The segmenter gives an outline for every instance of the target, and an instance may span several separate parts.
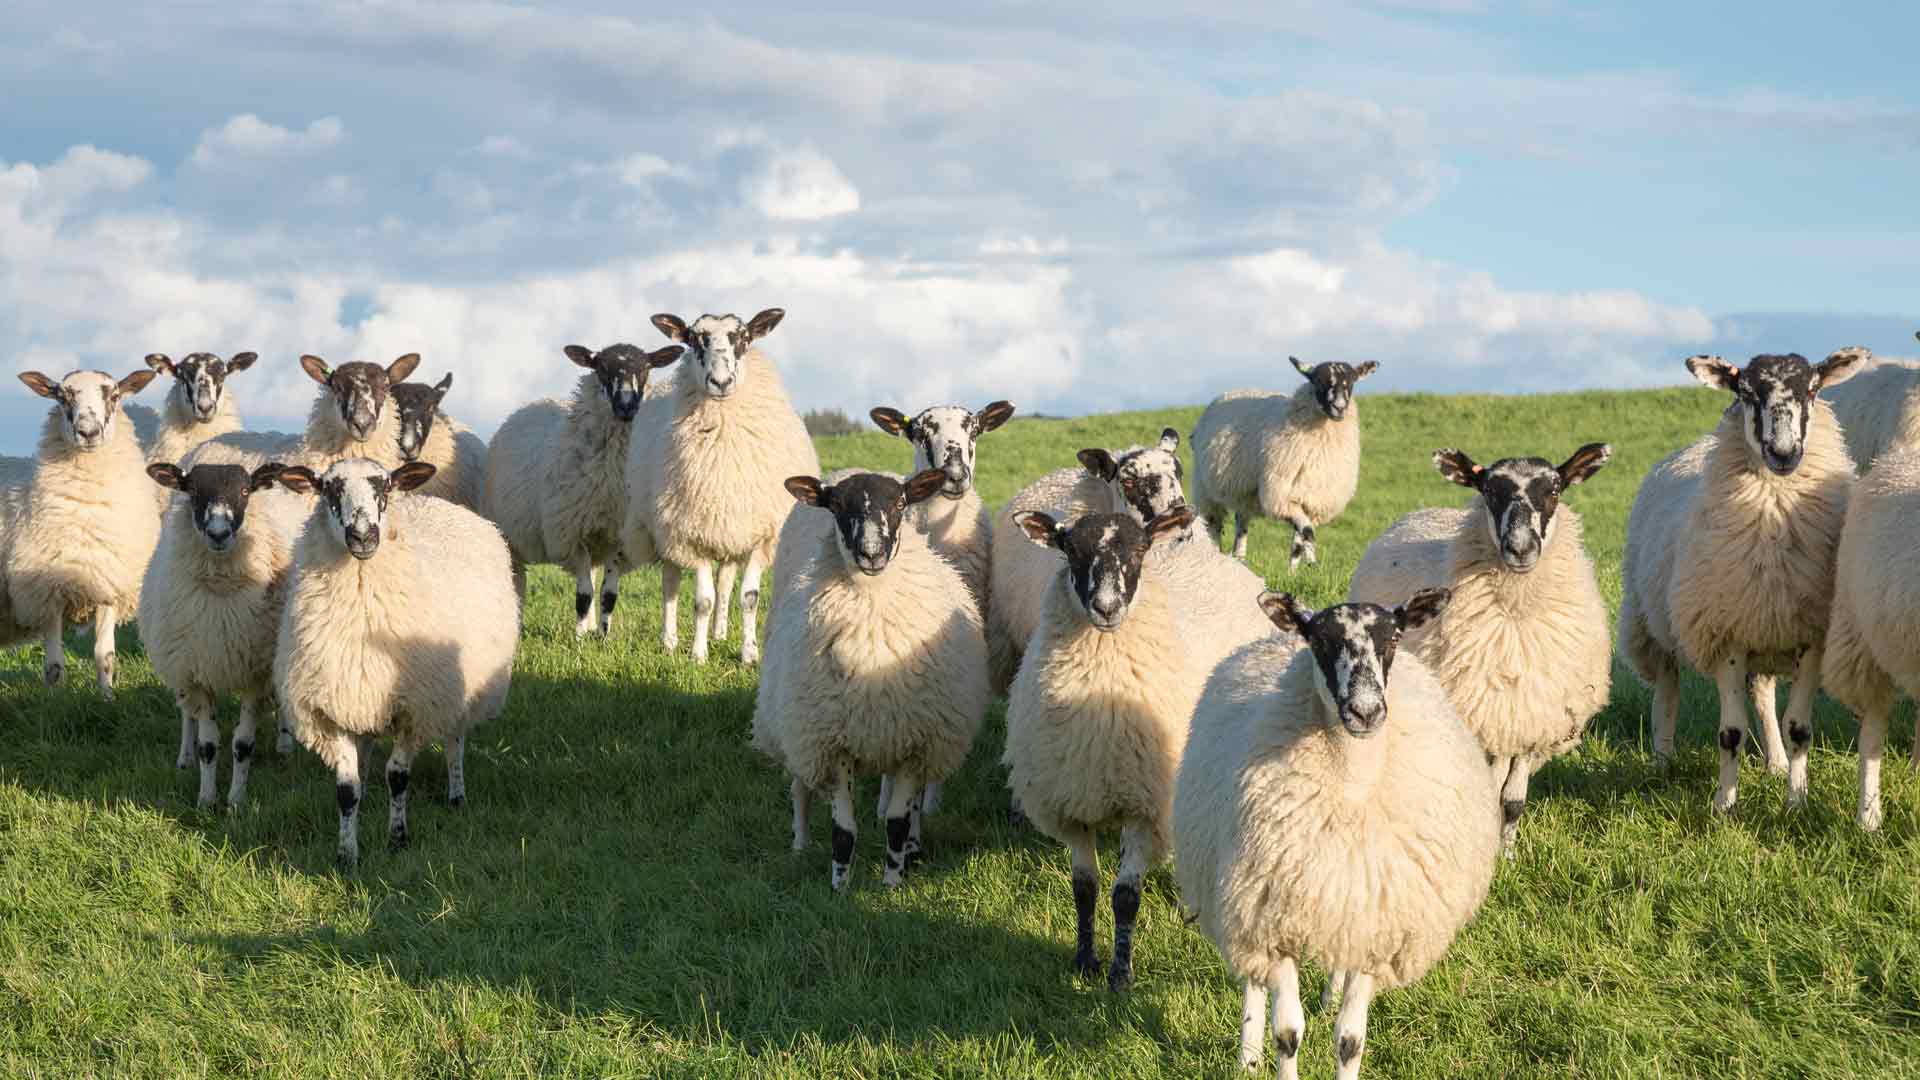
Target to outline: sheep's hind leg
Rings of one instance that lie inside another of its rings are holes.
[[[188,705],[186,693],[182,690],[175,690],[173,694],[181,719],[181,733],[175,768],[184,770],[195,762],[195,742],[196,728],[191,711]]]
[[[1352,972],[1335,969],[1330,971],[1321,993],[1319,1001],[1319,1010],[1323,1012],[1331,1010],[1344,992],[1345,984],[1351,977]]]
[[[1662,764],[1670,764],[1673,755],[1680,699],[1679,671],[1673,658],[1668,656],[1655,678],[1652,690],[1651,718],[1653,753]]]
[[[1302,560],[1310,566],[1317,565],[1316,533],[1313,524],[1303,516],[1295,516],[1287,519],[1295,532],[1289,562],[1289,572],[1295,572]]]
[[[759,655],[759,646],[757,638],[757,616],[761,593],[760,589],[764,564],[762,552],[757,548],[747,559],[740,580],[741,628],[742,637],[741,656],[743,664],[750,665],[757,663]]]
[[[663,651],[671,656],[677,649],[679,637],[678,612],[682,575],[682,569],[675,564],[662,562],[661,567],[661,601],[662,619],[661,640]]]
[[[603,637],[610,636],[613,616],[619,594],[619,583],[624,569],[617,555],[606,564],[600,586],[600,604],[598,626],[599,632]]]
[[[1080,829],[1066,838],[1072,857],[1072,890],[1076,914],[1076,949],[1073,964],[1077,974],[1089,977],[1099,974],[1102,966],[1095,952],[1094,939],[1094,922],[1098,888],[1099,869],[1095,838],[1090,829]]]
[[[694,663],[703,665],[709,657],[709,634],[715,602],[714,569],[712,563],[702,563],[694,568],[695,578],[695,613],[694,636],[691,655]]]
[[[1369,1006],[1373,993],[1373,977],[1363,972],[1353,972],[1348,977],[1335,1027],[1335,1042],[1338,1080],[1357,1080],[1364,1051]]]
[[[836,891],[845,891],[849,879],[851,863],[857,832],[853,809],[850,776],[846,767],[842,766],[835,769],[832,796],[832,857],[830,873],[831,887]]]
[[[1250,529],[1248,513],[1236,511],[1234,515],[1235,533],[1233,541],[1232,553],[1234,558],[1243,562],[1247,559],[1248,539]]]
[[[65,658],[63,634],[64,622],[62,617],[55,615],[43,629],[44,657],[43,678],[47,687],[56,687],[62,682],[65,672]]]
[[[331,738],[330,751],[336,778],[336,799],[339,810],[339,833],[336,858],[341,869],[352,870],[358,865],[358,812],[363,792],[361,776],[361,747],[357,735],[337,731]]]
[[[574,557],[569,567],[575,581],[576,638],[585,638],[595,627],[594,612],[595,588],[592,562],[583,555]]]
[[[240,694],[240,713],[231,743],[232,769],[228,795],[229,809],[238,809],[245,800],[256,739],[260,695],[252,692]]]
[[[389,797],[389,849],[395,851],[404,850],[410,843],[407,813],[411,766],[412,761],[425,741],[410,735],[396,739],[385,769],[385,775]]]
[[[1759,736],[1760,750],[1769,773],[1778,776],[1786,775],[1789,766],[1788,752],[1783,742],[1780,724],[1777,715],[1777,679],[1771,674],[1750,673],[1748,683],[1757,732]]]
[[[1806,801],[1809,782],[1808,774],[1814,697],[1818,690],[1824,649],[1818,645],[1806,649],[1799,658],[1791,688],[1786,716],[1787,748],[1786,770],[1787,778],[1787,806],[1790,811],[1802,808]],[[1774,725],[1775,739],[1779,739],[1778,726]]]
[[[1890,708],[1884,704],[1861,714],[1858,747],[1859,792],[1856,818],[1859,826],[1866,831],[1876,831],[1882,823],[1883,813],[1880,788],[1880,774],[1890,716]]]
[[[114,700],[114,688],[117,670],[117,659],[115,633],[116,619],[116,609],[111,605],[101,605],[95,609],[92,625],[93,637],[92,655],[95,668],[97,688],[104,699],[110,701]]]
[[[200,783],[196,804],[203,808],[211,805],[216,799],[218,729],[213,698],[210,692],[198,687],[191,687],[187,692],[187,704],[194,718],[196,733],[196,753],[199,761]]]
[[[943,787],[943,782],[927,783],[922,789],[921,798],[921,812],[931,814],[936,812],[940,804]]]
[[[445,760],[448,777],[448,803],[451,808],[458,809],[464,806],[466,795],[464,765],[464,753],[466,745],[466,734],[462,732],[451,736],[445,742]]]
[[[1242,1013],[1240,1028],[1240,1048],[1239,1065],[1244,1070],[1255,1070],[1262,1062],[1267,1022],[1267,987],[1249,978],[1244,984]]]
[[[1714,810],[1730,814],[1736,803],[1742,738],[1747,728],[1747,677],[1749,658],[1743,653],[1737,653],[1720,663],[1717,675],[1720,712],[1718,735],[1720,768],[1717,787],[1712,803]]]
[[[726,562],[719,565],[716,577],[716,605],[713,619],[712,640],[723,641],[727,638],[730,628],[730,614],[733,595],[740,572],[740,564],[732,562]]]
[[[902,884],[906,866],[913,805],[918,795],[918,778],[910,774],[901,774],[896,777],[889,793],[890,798],[886,813],[886,860],[882,883],[890,889]]]
[[[1513,858],[1519,822],[1525,811],[1532,761],[1524,754],[1505,759],[1509,764],[1506,776],[1502,780],[1501,793],[1502,825],[1502,846],[1505,856],[1509,859]]]
[[[1123,827],[1120,861],[1111,898],[1114,921],[1114,944],[1109,976],[1109,990],[1120,991],[1129,989],[1134,981],[1131,961],[1134,930],[1141,899],[1141,888],[1152,843],[1148,827],[1135,821]]]
[[[809,821],[812,792],[801,780],[794,778],[790,785],[790,795],[793,814],[792,831],[792,850],[796,852],[804,851],[808,845],[810,837]]]
[[[1276,964],[1273,978],[1272,1031],[1278,1059],[1276,1074],[1281,1080],[1298,1080],[1297,1054],[1304,1035],[1305,1016],[1300,995],[1298,963],[1295,957],[1284,957]]]

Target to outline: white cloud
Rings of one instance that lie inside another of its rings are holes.
[[[346,130],[340,118],[329,116],[315,120],[302,131],[295,131],[263,120],[253,113],[243,113],[230,118],[225,124],[202,133],[190,159],[194,166],[207,170],[228,168],[250,160],[278,159],[307,155],[338,146],[346,137]]]
[[[483,139],[473,148],[482,155],[519,160],[531,160],[534,155],[531,149],[518,139],[510,135],[494,134]]]
[[[757,174],[743,180],[742,191],[747,202],[766,216],[777,220],[812,221],[854,212],[860,208],[860,194],[830,159],[808,145],[774,153]]]

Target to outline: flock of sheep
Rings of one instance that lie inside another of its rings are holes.
[[[367,743],[388,738],[389,842],[404,846],[410,761],[431,740],[446,743],[450,801],[462,802],[464,735],[505,707],[530,563],[556,563],[573,573],[579,634],[609,631],[624,572],[658,562],[663,574],[663,646],[677,648],[679,575],[695,573],[694,660],[725,635],[737,585],[743,662],[756,663],[762,573],[771,569],[771,609],[751,740],[790,774],[794,849],[808,846],[812,797],[831,802],[831,884],[847,887],[856,839],[853,782],[878,775],[887,886],[902,882],[944,781],[965,761],[991,699],[1007,695],[1006,762],[1014,810],[1071,850],[1078,972],[1096,974],[1097,833],[1119,832],[1108,983],[1128,987],[1142,876],[1173,854],[1183,902],[1245,984],[1240,1062],[1257,1066],[1271,1037],[1282,1077],[1293,1077],[1304,1024],[1298,965],[1309,958],[1330,970],[1339,1076],[1357,1076],[1372,994],[1422,977],[1478,909],[1523,813],[1530,775],[1576,743],[1608,698],[1614,637],[1567,491],[1607,464],[1607,444],[1584,445],[1562,461],[1435,452],[1440,477],[1475,493],[1466,507],[1409,513],[1370,545],[1341,604],[1313,612],[1244,566],[1248,519],[1261,514],[1292,525],[1292,564],[1316,559],[1315,529],[1343,512],[1359,480],[1358,382],[1375,365],[1294,364],[1306,381],[1293,392],[1235,391],[1212,402],[1195,427],[1191,503],[1172,428],[1151,445],[1088,449],[990,513],[973,488],[977,443],[1015,408],[873,409],[874,423],[914,445],[913,475],[844,469],[827,477],[760,341],[783,319],[773,308],[753,316],[654,317],[668,348],[564,349],[583,372],[572,398],[527,404],[487,444],[439,410],[452,381],[409,383],[417,354],[384,366],[300,358],[319,390],[304,433],[245,432],[226,386],[256,355],[153,357],[135,374],[20,375],[51,407],[34,459],[0,459],[0,645],[42,636],[48,684],[62,680],[66,623],[91,621],[96,684],[112,697],[115,625],[137,615],[146,651],[181,709],[180,767],[198,762],[202,806],[216,801],[217,697],[239,697],[228,802],[242,802],[260,715],[277,711],[279,749],[302,742],[336,772],[341,863],[356,864]],[[1823,686],[1861,717],[1859,824],[1879,825],[1878,769],[1892,703],[1920,688],[1920,577],[1910,570],[1920,507],[1920,371],[1845,348],[1816,365],[1797,355],[1688,359],[1692,374],[1733,397],[1718,427],[1651,470],[1631,511],[1617,647],[1654,690],[1654,749],[1671,754],[1682,664],[1714,680],[1720,695],[1718,810],[1732,809],[1751,700],[1768,767],[1787,773],[1790,807],[1804,801],[1813,694]],[[173,379],[159,415],[125,402],[161,374]],[[1793,678],[1782,734],[1772,680]],[[1228,511],[1236,518],[1231,557],[1219,547]]]

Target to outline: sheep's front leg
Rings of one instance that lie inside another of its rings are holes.
[[[1336,1080],[1357,1080],[1364,1050],[1369,1006],[1374,988],[1372,976],[1362,972],[1352,972],[1348,978],[1335,1028],[1337,1068]]]
[[[709,654],[709,634],[715,602],[714,566],[709,562],[694,566],[695,580],[695,617],[692,659],[695,664],[705,664]]]
[[[1072,890],[1076,914],[1076,950],[1073,963],[1076,973],[1089,977],[1099,974],[1102,967],[1094,948],[1094,919],[1098,888],[1099,867],[1094,835],[1091,830],[1082,829],[1066,838],[1072,857]]]
[[[295,746],[295,740],[288,711],[280,707],[277,700],[269,697],[268,702],[276,716],[277,732],[276,752],[283,755],[291,754]]]
[[[336,859],[343,870],[354,870],[358,861],[358,813],[363,791],[361,775],[361,748],[358,737],[351,733],[337,731],[331,738],[327,756],[331,758],[336,777],[336,799],[339,810],[339,833]]]
[[[116,609],[111,605],[101,605],[95,609],[92,626],[93,632],[92,654],[96,673],[96,681],[99,692],[106,701],[114,700],[114,688],[117,666],[115,631],[116,623]]]
[[[1250,530],[1249,515],[1244,512],[1236,511],[1234,515],[1235,532],[1232,549],[1234,558],[1243,562],[1247,559],[1248,539]]]
[[[195,761],[195,753],[194,749],[196,729],[185,691],[176,689],[173,693],[177,708],[181,716],[181,733],[175,768],[185,770]]]
[[[848,882],[856,835],[849,770],[842,765],[836,769],[833,782],[832,803],[833,825],[830,882],[835,891],[844,891]]]
[[[1856,815],[1859,826],[1864,830],[1873,831],[1879,829],[1883,815],[1880,788],[1880,773],[1890,715],[1890,705],[1879,705],[1861,715],[1858,748],[1859,795]]]
[[[43,678],[48,687],[56,687],[62,682],[65,672],[65,658],[63,634],[64,630],[64,619],[56,614],[43,629],[44,657]]]
[[[910,836],[912,810],[919,791],[919,780],[911,774],[899,774],[894,780],[886,813],[886,863],[883,875],[883,885],[889,888],[896,888],[902,883],[908,855],[907,847]]]
[[[1799,658],[1790,692],[1786,715],[1787,751],[1787,808],[1796,811],[1805,805],[1809,782],[1808,776],[1814,697],[1818,693],[1824,649],[1817,645],[1806,649]]]
[[[1760,747],[1768,772],[1777,776],[1786,774],[1789,766],[1788,753],[1782,741],[1781,728],[1777,715],[1777,681],[1773,675],[1750,673],[1749,678],[1750,696],[1760,739]]]
[[[1240,1050],[1239,1065],[1244,1070],[1254,1070],[1260,1065],[1263,1057],[1267,1022],[1267,987],[1249,978],[1244,985],[1242,1014],[1240,1025]]]
[[[1109,990],[1118,991],[1129,989],[1134,981],[1131,960],[1134,930],[1141,899],[1141,887],[1147,867],[1152,841],[1148,827],[1135,821],[1123,827],[1120,861],[1111,898],[1114,921],[1114,946],[1109,977]]]
[[[1736,802],[1742,738],[1747,728],[1747,677],[1749,660],[1745,653],[1736,653],[1720,663],[1716,678],[1720,708],[1718,739],[1720,750],[1720,766],[1717,790],[1712,801],[1713,808],[1724,813],[1731,812]]]
[[[743,663],[750,666],[757,663],[759,652],[757,636],[757,618],[764,561],[761,551],[757,549],[749,555],[740,579],[741,629],[742,634],[741,657]]]
[[[445,743],[445,759],[448,778],[448,805],[455,810],[463,807],[466,797],[464,767],[464,753],[466,745],[466,734],[462,732],[448,738]]]
[[[809,821],[812,792],[803,781],[795,777],[790,786],[790,796],[793,810],[792,835],[792,849],[796,852],[805,851],[810,839]]]
[[[585,637],[594,629],[593,611],[595,595],[592,562],[583,554],[576,554],[570,562],[569,569],[575,580],[576,638]]]
[[[618,600],[619,584],[623,568],[617,555],[609,561],[604,570],[600,586],[599,634],[610,637],[613,614]]]
[[[1294,531],[1294,535],[1289,564],[1290,573],[1296,570],[1303,560],[1309,565],[1317,565],[1316,533],[1313,524],[1303,515],[1295,515],[1287,519]]]
[[[717,601],[713,619],[712,639],[716,641],[725,641],[729,632],[731,603],[740,570],[739,564],[731,562],[719,564],[716,583]]]
[[[237,808],[243,804],[250,775],[250,769],[255,747],[260,695],[254,692],[243,692],[240,696],[240,713],[231,743],[232,767],[228,798],[230,808]]]
[[[1281,1080],[1298,1080],[1297,1055],[1304,1035],[1305,1017],[1299,990],[1298,961],[1293,957],[1283,957],[1276,965],[1274,971],[1272,1030],[1278,1058],[1276,1074]]]
[[[1679,671],[1676,663],[1669,657],[1657,673],[1652,690],[1651,722],[1654,755],[1663,764],[1670,764],[1673,755],[1680,699]]]
[[[670,655],[677,650],[679,634],[678,611],[682,574],[681,568],[675,564],[662,562],[661,567],[662,617],[661,641],[664,652]]]
[[[924,850],[922,832],[926,789],[922,788],[920,794],[915,797],[910,808],[910,824],[905,851],[909,864],[921,860]]]
[[[196,756],[199,763],[200,782],[196,805],[203,808],[212,804],[216,797],[216,765],[218,733],[214,703],[211,693],[199,687],[189,687],[185,694],[185,706],[194,723]]]
[[[1502,845],[1505,856],[1511,860],[1514,856],[1514,848],[1519,822],[1525,811],[1532,761],[1525,755],[1517,755],[1507,759],[1508,769],[1501,786],[1502,830]]]
[[[412,761],[422,742],[411,737],[397,738],[385,768],[385,777],[389,795],[389,849],[396,852],[406,848],[410,841],[407,816],[408,794]]]

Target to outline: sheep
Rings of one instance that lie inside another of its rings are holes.
[[[939,469],[947,477],[938,499],[920,503],[912,520],[927,536],[932,547],[960,571],[983,619],[989,609],[992,529],[991,516],[974,487],[975,463],[979,438],[1005,424],[1015,413],[1015,405],[1005,400],[992,402],[976,413],[959,406],[938,406],[925,409],[910,419],[899,410],[884,406],[871,409],[869,416],[880,430],[907,439],[914,447],[914,470]]]
[[[565,567],[576,580],[576,634],[583,637],[594,629],[595,570],[605,567],[599,590],[598,632],[609,634],[625,562],[619,546],[626,515],[626,473],[634,419],[646,395],[650,373],[676,360],[682,349],[674,345],[648,355],[631,344],[613,344],[597,352],[574,344],[563,349],[569,360],[587,371],[580,376],[569,404],[549,397],[517,409],[497,431],[487,452],[483,512],[498,524],[513,552],[516,588],[524,603],[526,564],[556,563]]]
[[[1141,525],[1128,514],[1091,513],[1064,527],[1043,511],[1021,511],[1015,518],[1030,541],[1062,550],[1067,561],[1045,590],[1041,619],[1009,696],[1004,763],[1010,768],[1009,787],[1030,820],[1043,832],[1067,845],[1072,855],[1072,885],[1076,914],[1075,971],[1090,977],[1101,969],[1093,941],[1098,870],[1095,831],[1118,827],[1123,843],[1111,901],[1115,928],[1109,989],[1119,991],[1132,985],[1132,938],[1144,873],[1163,859],[1168,847],[1174,776],[1187,736],[1187,725],[1207,671],[1187,644],[1178,604],[1154,572],[1143,572],[1149,549],[1190,527],[1193,511],[1181,504]]]
[[[13,541],[27,510],[35,462],[32,457],[0,457],[0,648],[9,648],[32,639],[40,628],[20,623],[15,619],[7,573]]]
[[[1863,362],[1862,369],[1842,387],[1837,387],[1825,395],[1845,438],[1848,452],[1859,473],[1865,473],[1881,455],[1889,450],[1920,445],[1920,364],[1892,360],[1872,361],[1871,351],[1854,345],[1835,352],[1859,354]]]
[[[1691,356],[1686,366],[1702,384],[1735,394],[1716,429],[1653,467],[1631,508],[1623,568],[1618,644],[1638,676],[1653,688],[1652,723],[1654,753],[1670,760],[1679,703],[1679,661],[1714,679],[1720,698],[1720,771],[1712,806],[1724,814],[1735,806],[1749,674],[1794,674],[1786,718],[1788,750],[1764,708],[1760,733],[1769,763],[1785,761],[1789,809],[1804,804],[1813,699],[1819,685],[1825,635],[1833,593],[1835,557],[1854,471],[1830,408],[1816,395],[1853,375],[1862,360],[1857,353],[1843,350],[1814,366],[1798,354],[1756,356],[1744,369],[1712,356]]]
[[[235,808],[244,802],[260,705],[271,707],[271,676],[275,642],[294,539],[305,513],[289,494],[272,490],[282,466],[270,462],[250,472],[241,465],[201,463],[185,473],[173,462],[150,463],[145,471],[160,488],[181,493],[168,516],[142,587],[138,611],[142,643],[157,674],[172,689],[182,717],[182,737],[177,767],[185,768],[196,755],[200,764],[199,806],[215,802],[217,738],[216,699],[229,691],[240,696],[240,716],[232,737],[232,772],[228,801]],[[281,725],[279,752],[291,751],[291,731]]]
[[[65,673],[63,633],[66,622],[92,619],[95,678],[100,695],[112,701],[116,669],[115,626],[133,617],[148,563],[158,540],[160,520],[145,489],[144,457],[130,424],[116,423],[122,401],[144,389],[157,375],[151,370],[139,370],[117,381],[103,372],[73,371],[57,383],[38,371],[20,372],[19,379],[38,394],[54,401],[42,429],[33,475],[13,541],[6,555],[6,575],[15,622],[40,630],[45,647],[44,676],[48,686],[58,685]]]
[[[409,352],[385,367],[368,362],[350,362],[333,369],[319,356],[303,355],[300,359],[303,370],[322,387],[311,408],[304,434],[237,431],[204,442],[221,446],[217,460],[242,463],[252,468],[273,461],[323,469],[338,460],[361,455],[391,468],[402,464],[396,410],[387,406],[393,384],[404,381],[420,363],[420,355]],[[183,456],[178,465],[188,470],[202,461],[197,449]]]
[[[144,362],[158,374],[171,376],[174,380],[165,397],[157,429],[151,439],[143,438],[147,462],[173,464],[202,442],[243,428],[238,410],[225,390],[225,380],[232,374],[249,369],[257,359],[256,352],[238,352],[226,361],[211,353],[195,352],[176,362],[160,352],[147,355]],[[164,515],[172,499],[173,489],[156,483],[154,490],[158,511]]]
[[[984,628],[961,573],[931,548],[928,539],[903,519],[910,508],[932,498],[950,479],[940,469],[928,469],[902,483],[875,473],[854,474],[829,485],[812,476],[792,476],[784,485],[801,506],[828,510],[830,528],[794,579],[795,591],[775,604],[753,719],[753,743],[791,773],[794,851],[807,846],[809,805],[813,791],[831,790],[833,825],[830,881],[836,891],[847,887],[856,832],[850,783],[857,774],[881,772],[891,779],[884,818],[887,851],[883,884],[898,887],[909,856],[921,851],[919,785],[944,779],[962,764],[990,701]]]
[[[1233,557],[1245,560],[1250,519],[1259,515],[1288,522],[1294,533],[1288,569],[1296,570],[1301,561],[1317,564],[1316,531],[1342,513],[1356,491],[1360,459],[1359,415],[1352,387],[1378,369],[1373,360],[1355,366],[1329,361],[1309,368],[1292,356],[1289,361],[1308,383],[1291,395],[1255,390],[1234,390],[1215,399],[1203,412],[1191,435],[1195,457],[1194,501],[1216,546],[1220,542],[1225,512],[1234,511]]]
[[[1606,706],[1610,690],[1612,628],[1591,561],[1583,546],[1581,517],[1560,501],[1566,490],[1589,479],[1610,460],[1611,446],[1596,442],[1582,447],[1557,467],[1544,458],[1505,458],[1482,467],[1456,448],[1436,451],[1432,460],[1442,477],[1478,493],[1469,509],[1422,509],[1400,519],[1369,546],[1352,576],[1348,599],[1382,605],[1421,588],[1447,586],[1452,598],[1440,619],[1406,637],[1405,643],[1441,681],[1457,711],[1492,759],[1492,772],[1502,798],[1504,850],[1511,856],[1531,774],[1552,756],[1577,744],[1591,718]]]
[[[1448,608],[1447,589],[1424,589],[1394,609],[1356,602],[1312,612],[1289,595],[1264,592],[1258,602],[1283,633],[1248,645],[1214,670],[1194,712],[1172,814],[1181,900],[1244,984],[1240,1064],[1255,1069],[1264,1053],[1269,989],[1276,991],[1271,1014],[1281,1078],[1296,1078],[1304,1018],[1298,985],[1299,963],[1312,959],[1345,989],[1335,1024],[1337,1076],[1358,1077],[1373,993],[1417,981],[1437,962],[1486,898],[1501,841],[1495,793],[1480,746],[1455,711],[1447,693],[1414,649],[1395,654],[1398,641]]]
[[[454,378],[450,372],[435,384],[408,382],[393,383],[391,390],[397,428],[396,446],[401,462],[425,461],[436,466],[436,476],[418,493],[445,498],[478,512],[481,508],[487,444],[464,425],[443,413],[439,407]]]
[[[504,710],[520,626],[507,545],[493,525],[468,509],[442,499],[408,495],[431,479],[435,467],[419,461],[389,471],[377,461],[357,457],[336,462],[319,475],[303,465],[280,471],[279,484],[299,494],[320,493],[296,546],[276,643],[272,672],[277,696],[297,738],[335,771],[339,812],[338,862],[349,870],[358,863],[358,809],[363,796],[361,739],[389,735],[395,743],[385,771],[389,795],[389,843],[394,850],[408,845],[407,797],[412,759],[427,741],[446,740],[449,804],[457,808],[465,802],[464,753],[467,731]]]
[[[689,324],[671,314],[655,314],[652,322],[670,339],[684,346],[685,367],[674,383],[674,392],[648,401],[628,454],[626,519],[620,540],[629,565],[662,564],[662,646],[669,654],[677,649],[679,586],[683,567],[695,573],[695,633],[691,652],[695,664],[707,661],[710,631],[724,635],[726,596],[715,611],[714,565],[745,564],[739,575],[742,632],[741,661],[749,666],[759,661],[756,621],[762,570],[772,556],[776,535],[794,505],[779,492],[786,475],[820,473],[814,445],[787,396],[774,364],[752,346],[781,323],[785,311],[770,307],[743,323],[736,315],[703,315]]]

